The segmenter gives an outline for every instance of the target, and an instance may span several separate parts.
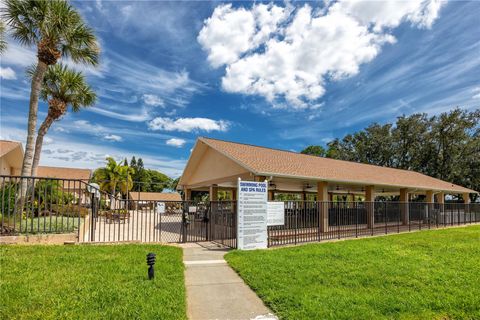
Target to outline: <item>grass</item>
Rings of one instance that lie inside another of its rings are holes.
[[[55,246],[0,246],[0,319],[186,319],[185,294],[182,255],[182,249],[168,246],[136,244],[138,245],[113,245]],[[157,254],[157,262],[155,266],[155,278],[152,282],[147,279],[146,253],[153,252]]]
[[[480,225],[470,227],[420,232],[383,237],[319,244],[315,244],[270,250],[242,251],[234,251],[227,254],[226,259],[247,283],[281,319],[480,319]]]

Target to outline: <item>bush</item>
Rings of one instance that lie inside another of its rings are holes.
[[[73,204],[60,205],[56,204],[52,204],[50,208],[51,212],[56,213],[54,214],[59,215],[67,217],[78,217],[80,214],[80,217],[84,218],[85,216],[89,214],[89,209],[85,207],[80,206]],[[48,215],[48,211],[47,209],[47,213]]]

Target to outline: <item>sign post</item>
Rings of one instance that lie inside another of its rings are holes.
[[[238,210],[237,237],[237,249],[244,250],[263,249],[268,247],[267,222],[267,204],[268,196],[267,189],[268,185],[267,182],[243,181],[239,178],[238,183],[238,189],[237,206]]]

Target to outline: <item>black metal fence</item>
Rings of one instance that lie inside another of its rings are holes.
[[[308,242],[313,242],[331,239],[351,238],[384,234],[396,233],[474,223],[480,222],[480,203],[465,204],[461,203],[441,203],[403,202],[329,202],[285,201],[285,225],[268,226],[268,243],[270,247],[275,246]]]
[[[237,209],[235,201],[216,201],[206,202],[184,201],[161,201],[132,199],[104,192],[85,181],[69,179],[0,176],[0,235],[73,234],[79,242],[107,242],[130,241],[153,242],[182,242],[215,241],[235,249],[237,240]],[[401,202],[338,202],[284,201],[284,225],[267,227],[269,246],[273,246],[345,238],[404,232],[480,222],[480,204]]]
[[[113,242],[126,241],[159,242],[167,243],[176,242],[217,241],[227,246],[236,247],[236,202],[223,201],[219,202],[171,201],[141,200],[105,193],[86,181],[67,179],[55,179],[49,178],[0,176],[0,206],[1,210],[0,225],[0,235],[74,234],[79,242]]]

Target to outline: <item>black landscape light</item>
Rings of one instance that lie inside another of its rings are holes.
[[[156,254],[152,253],[148,253],[150,254],[147,254],[147,264],[149,267],[148,272],[148,276],[149,280],[153,279],[154,277],[154,265],[156,261]]]

